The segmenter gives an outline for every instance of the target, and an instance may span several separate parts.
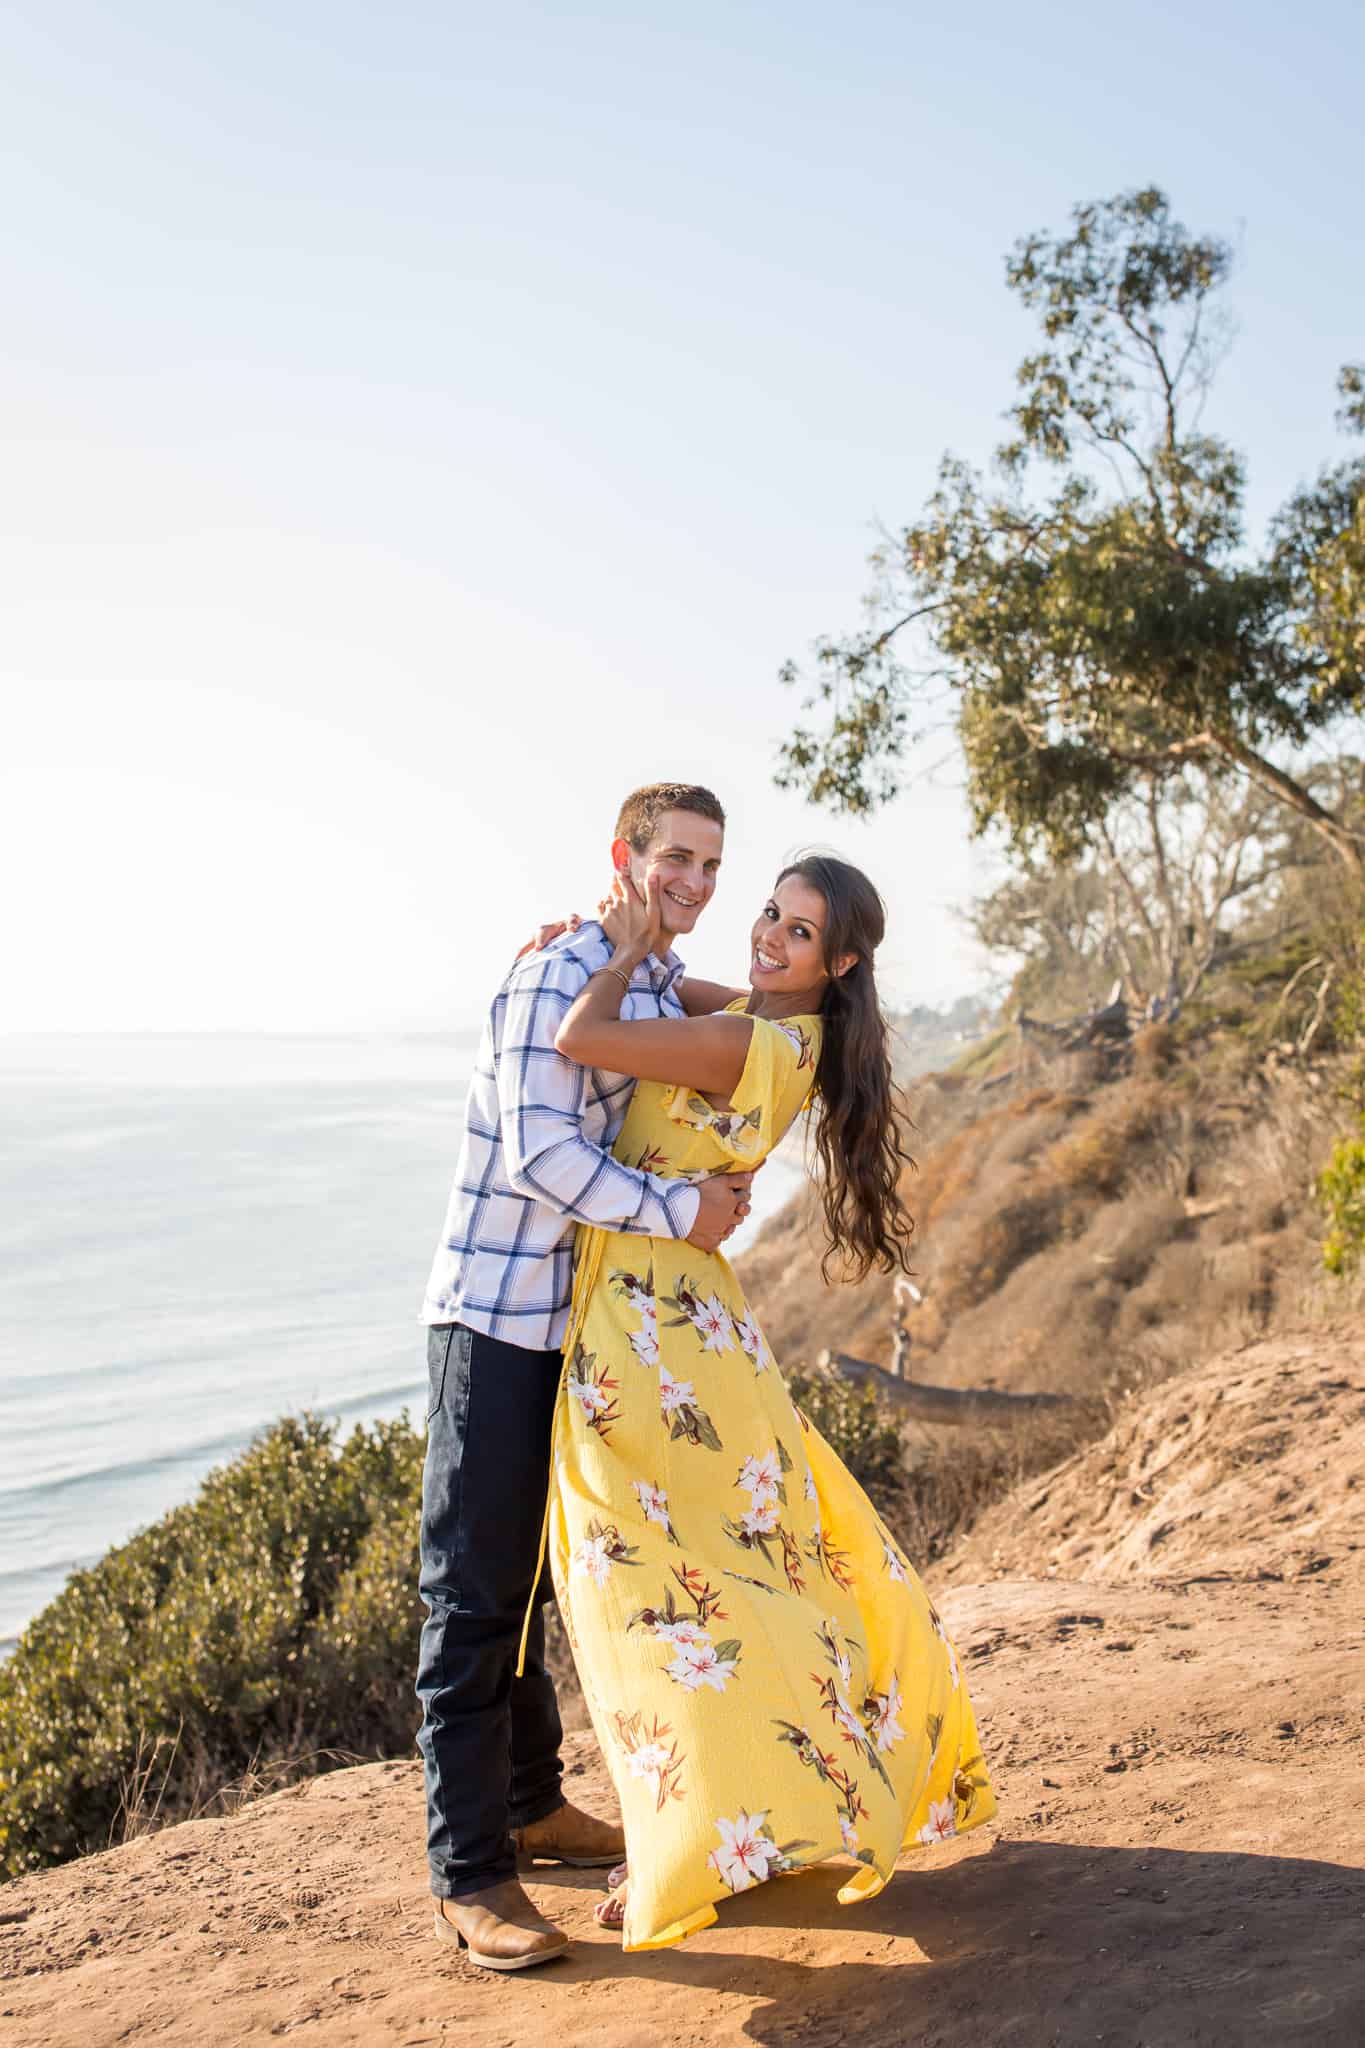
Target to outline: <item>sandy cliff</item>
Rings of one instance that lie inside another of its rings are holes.
[[[553,2037],[558,2047],[747,2042],[951,2048],[1293,2044],[1356,2048],[1365,2035],[1365,1701],[1360,1665],[1365,1548],[1365,1327],[1259,1343],[1171,1381],[1126,1415],[1108,1438],[995,1508],[939,1576],[996,1771],[1002,1815],[989,1833],[914,1859],[871,1907],[838,1908],[833,1868],[778,1881],[726,1907],[720,1926],[673,1953],[628,1958],[591,1922],[592,1876],[539,1868],[528,1879],[540,1903],[579,1937],[571,1959],[523,1978],[489,1979],[431,1940],[421,1862],[421,1777],[406,1761],[334,1773],[220,1820],[190,1823],[0,1890],[0,2039],[33,2048],[299,2039],[416,2048],[452,2041],[490,2048]],[[570,1738],[573,1793],[604,1809],[610,1794],[589,1736]]]

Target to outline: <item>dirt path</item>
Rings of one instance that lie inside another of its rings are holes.
[[[629,1958],[591,1923],[591,1876],[540,1869],[529,1880],[539,1903],[578,1937],[571,1959],[521,1978],[491,1979],[432,1941],[422,1870],[420,1773],[406,1762],[336,1773],[217,1821],[193,1823],[0,1890],[0,2042],[40,2048],[152,2042],[229,2044],[290,2036],[339,2044],[504,2048],[554,2038],[555,2048],[798,2042],[812,2048],[954,2048],[1290,2044],[1358,2048],[1365,2036],[1365,1697],[1359,1661],[1365,1589],[1365,1339],[1264,1346],[1167,1387],[1105,1442],[994,1515],[961,1568],[1035,1572],[972,1585],[951,1569],[943,1602],[969,1671],[1001,1801],[995,1829],[915,1860],[870,1907],[839,1908],[833,1868],[777,1881],[724,1907],[720,1925],[675,1952]],[[606,1811],[608,1789],[589,1736],[569,1741],[574,1795]],[[1086,1561],[1094,1576],[1061,1575],[1057,1551],[1100,1530]]]

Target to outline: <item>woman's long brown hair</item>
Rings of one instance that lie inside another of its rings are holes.
[[[874,956],[885,930],[885,905],[863,872],[834,856],[808,853],[785,867],[777,883],[795,875],[820,893],[828,910],[822,947],[831,978],[821,1003],[822,1043],[816,1070],[815,1144],[822,1170],[822,1197],[829,1247],[821,1266],[826,1276],[830,1258],[841,1254],[850,1278],[861,1279],[872,1269],[908,1271],[908,1244],[914,1225],[899,1193],[902,1169],[913,1162],[901,1142],[902,1105],[892,1077],[887,1028],[876,990]],[[850,951],[858,955],[854,966],[843,976],[835,975],[833,962]]]

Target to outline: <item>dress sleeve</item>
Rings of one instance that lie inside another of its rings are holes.
[[[804,1102],[814,1078],[814,1052],[809,1028],[794,1022],[783,1026],[755,1017],[748,1053],[728,1110],[718,1111],[694,1090],[681,1084],[666,1093],[663,1109],[673,1122],[699,1130],[708,1130],[737,1166],[748,1166],[767,1155]]]

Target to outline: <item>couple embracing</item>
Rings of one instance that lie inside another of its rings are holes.
[[[436,1930],[489,1969],[521,1970],[563,1954],[569,1938],[539,1915],[517,1880],[517,1857],[613,1869],[596,1916],[632,1950],[668,1946],[716,1920],[716,1902],[775,1875],[840,1855],[849,1860],[841,1901],[870,1898],[885,1885],[904,1846],[938,1841],[990,1817],[995,1807],[954,1650],[916,1574],[862,1490],[793,1402],[721,1246],[748,1208],[750,1175],[810,1103],[828,1248],[852,1276],[903,1266],[910,1225],[898,1192],[903,1155],[873,965],[884,909],[868,879],[844,861],[813,855],[784,868],[755,922],[744,989],[695,981],[673,951],[710,901],[721,865],[725,814],[706,788],[661,783],[626,799],[611,848],[616,880],[602,916],[520,958],[493,1003],[467,1105],[464,1142],[425,1304],[430,1390],[421,1541],[424,1623],[418,1680]],[[622,1830],[573,1808],[561,1789],[559,1712],[544,1658],[543,1604],[553,1586],[621,1808]]]

